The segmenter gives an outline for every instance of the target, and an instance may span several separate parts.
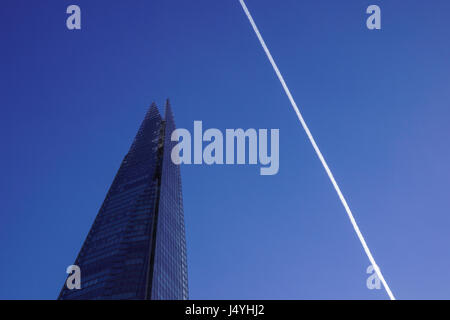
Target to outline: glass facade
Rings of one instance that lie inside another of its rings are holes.
[[[155,104],[151,105],[131,146],[120,167],[74,264],[81,268],[81,289],[68,289],[64,284],[58,299],[188,299],[188,289],[185,234],[180,168],[171,161],[170,155],[174,143],[170,138],[175,125],[169,101],[166,102],[165,119],[162,118]]]

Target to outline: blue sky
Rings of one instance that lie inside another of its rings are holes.
[[[259,176],[259,166],[193,165],[182,167],[183,192],[186,221],[190,299],[386,299],[385,291],[366,289],[366,268],[370,265],[341,205],[246,18],[238,1],[176,0],[134,1],[42,1],[6,0],[0,6],[1,71],[0,76],[1,201],[0,222],[0,299],[55,299],[65,279],[65,268],[72,264],[120,164],[152,100],[161,107],[166,97],[171,99],[177,126],[192,130],[194,120],[203,120],[203,128],[280,128],[280,170],[276,176]],[[449,180],[450,52],[449,1],[347,1],[247,0],[247,4],[356,217],[362,231],[394,294],[400,299],[450,299]],[[382,14],[382,31],[369,31],[365,25],[365,9],[371,4],[379,4]],[[82,7],[82,31],[66,30],[66,9],[72,3]]]

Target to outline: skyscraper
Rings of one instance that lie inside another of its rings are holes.
[[[171,160],[171,150],[176,142],[171,142],[171,133],[176,129],[169,101],[166,101],[165,119],[162,118],[154,102],[147,113],[134,140],[119,169],[75,262],[81,268],[81,289],[69,289],[64,285],[58,298],[63,299],[188,299],[188,289],[185,232],[180,170]]]

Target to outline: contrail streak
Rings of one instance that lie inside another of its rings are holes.
[[[239,0],[242,7],[249,20],[252,27],[258,38],[260,43],[264,50],[278,78],[282,85],[287,96],[288,97],[293,108],[315,151],[323,166],[342,203],[353,227],[362,245],[364,250],[372,265],[378,277],[381,281],[385,289],[391,300],[396,300],[383,276],[380,269],[376,263],[368,246],[364,238],[344,197],[336,181],[312,135],[291,94],[273,58],[260,33],[244,1],[245,0]]]

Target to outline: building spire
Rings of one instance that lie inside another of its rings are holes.
[[[145,120],[146,119],[151,117],[151,116],[155,114],[160,115],[158,108],[155,102],[153,101],[150,106],[146,114]]]
[[[165,112],[165,120],[167,121],[169,118],[172,122],[173,120],[173,115],[169,98],[166,99]]]

